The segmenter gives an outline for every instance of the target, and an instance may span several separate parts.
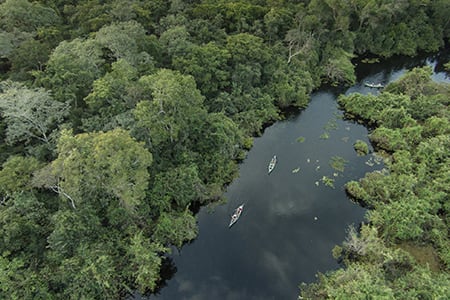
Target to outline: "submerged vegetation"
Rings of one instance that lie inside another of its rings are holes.
[[[370,136],[371,141],[377,150],[388,153],[387,170],[383,172],[377,171],[368,174],[360,180],[347,183],[346,190],[354,199],[371,208],[367,214],[368,224],[363,224],[358,233],[353,226],[349,229],[347,240],[333,250],[334,256],[342,261],[346,268],[321,276],[318,283],[302,286],[302,297],[307,298],[356,298],[421,299],[446,299],[450,293],[450,255],[449,222],[450,208],[449,204],[450,170],[450,116],[448,108],[450,96],[450,84],[436,83],[431,80],[431,69],[427,67],[412,70],[397,81],[391,84],[378,96],[354,94],[340,97],[339,104],[354,117],[376,125]]]
[[[281,118],[284,110],[291,107],[305,108],[312,90],[322,84],[347,85],[355,82],[353,58],[359,56],[415,55],[420,51],[438,51],[450,35],[448,1],[358,1],[336,0],[288,1],[222,1],[108,0],[102,1],[0,0],[0,176],[0,299],[118,299],[135,290],[145,293],[157,289],[163,256],[173,245],[179,247],[196,236],[197,230],[192,207],[220,199],[223,189],[237,174],[237,164],[252,145],[252,137],[262,133],[264,126]],[[352,264],[308,290],[309,295],[344,295],[347,283],[366,296],[388,277],[395,283],[372,295],[415,296],[408,284],[416,279],[425,296],[437,294],[448,285],[448,276],[442,272],[434,273],[391,244],[398,240],[415,242],[415,249],[434,249],[444,266],[448,265],[448,200],[448,169],[448,104],[446,90],[427,81],[429,71],[417,70],[415,74],[389,86],[381,96],[349,96],[340,102],[349,113],[376,127],[370,136],[374,145],[392,155],[390,175],[373,174],[359,182],[350,183],[347,189],[352,195],[376,209],[369,216],[372,226],[363,226],[360,238],[370,244],[355,254],[343,248],[343,257],[370,255],[371,264]],[[327,281],[335,291],[322,292]],[[396,183],[401,188],[387,189]]]
[[[335,180],[334,179],[327,176],[323,176],[321,180],[324,184],[324,185],[332,188],[336,187],[334,185]]]
[[[334,170],[341,172],[344,172],[345,168],[345,165],[349,162],[342,157],[338,156],[334,156],[330,159],[329,164]]]
[[[305,141],[305,137],[301,136],[299,137],[295,140],[299,143],[303,143]]]

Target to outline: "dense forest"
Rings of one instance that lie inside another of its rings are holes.
[[[288,108],[300,109],[307,106],[310,93],[322,84],[350,85],[356,81],[353,59],[357,57],[386,57],[436,51],[444,47],[450,36],[450,2],[446,0],[251,0],[247,1],[205,0],[87,0],[73,1],[51,0],[0,0],[0,272],[0,299],[118,299],[135,290],[145,293],[151,292],[158,286],[163,255],[197,236],[194,208],[220,199],[225,186],[236,177],[239,162],[266,125],[280,119]],[[388,167],[385,172],[376,172],[346,186],[347,192],[356,200],[371,208],[366,226],[350,229],[348,239],[333,252],[345,264],[345,268],[320,277],[318,282],[301,288],[303,298],[414,298],[435,299],[449,295],[450,244],[448,231],[449,217],[449,87],[431,82],[429,69],[418,69],[386,88],[380,96],[349,95],[338,100],[349,116],[373,126],[370,138],[377,149],[385,154]]]

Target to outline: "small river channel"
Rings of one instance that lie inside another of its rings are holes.
[[[412,59],[394,59],[382,64],[358,66],[358,84],[346,90],[321,89],[312,95],[310,105],[298,114],[276,123],[266,129],[261,137],[255,139],[254,145],[240,166],[240,175],[227,189],[225,195],[227,203],[201,209],[197,216],[199,228],[198,238],[178,251],[174,249],[170,258],[172,263],[171,278],[166,280],[157,294],[151,295],[146,299],[193,299],[197,300],[216,299],[298,299],[300,282],[314,282],[316,273],[335,269],[339,267],[331,252],[332,248],[344,240],[350,224],[357,226],[363,221],[366,210],[348,199],[343,187],[346,182],[359,179],[367,172],[383,168],[382,163],[371,153],[365,156],[357,156],[352,144],[359,139],[368,143],[367,130],[364,126],[343,119],[343,113],[338,109],[336,100],[339,93],[378,93],[376,89],[365,87],[363,83],[367,81],[385,84],[399,77],[406,68],[427,64],[434,66],[435,71],[442,67],[437,62],[438,56]],[[228,225],[232,211],[243,202],[246,206],[238,222],[229,229]],[[343,171],[334,169],[330,164],[334,157],[343,158],[346,162]],[[267,166],[273,155],[277,155],[278,163],[271,174],[267,175]],[[324,177],[334,180],[334,188],[325,184]],[[446,80],[444,73],[435,73],[436,80]]]

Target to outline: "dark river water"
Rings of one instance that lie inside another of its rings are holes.
[[[240,175],[227,189],[225,195],[227,203],[203,208],[198,212],[199,237],[179,251],[174,248],[170,260],[172,268],[168,272],[170,277],[156,295],[151,295],[145,299],[192,299],[196,300],[217,299],[297,299],[300,291],[298,287],[301,282],[311,282],[315,280],[315,274],[338,268],[338,264],[330,252],[334,246],[343,242],[350,224],[357,226],[363,221],[366,210],[348,199],[343,188],[346,181],[359,179],[367,172],[383,168],[382,163],[371,153],[359,158],[353,148],[353,143],[359,139],[368,143],[367,130],[364,126],[343,119],[335,101],[339,93],[377,93],[377,90],[365,87],[363,83],[367,81],[385,84],[399,77],[406,69],[414,66],[428,64],[434,67],[436,80],[447,80],[444,73],[439,73],[442,67],[437,61],[438,56],[410,59],[398,58],[379,64],[357,66],[358,84],[346,90],[321,89],[312,95],[310,105],[298,114],[276,123],[266,129],[261,137],[255,139],[254,145],[240,166]],[[240,219],[232,228],[228,228],[231,212],[243,202],[245,206]],[[345,159],[345,169],[339,172],[329,165],[334,156]],[[273,155],[277,155],[278,162],[272,174],[267,175],[267,166]],[[334,187],[324,185],[324,177],[334,180]]]

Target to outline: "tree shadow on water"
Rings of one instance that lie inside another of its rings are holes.
[[[168,257],[164,257],[160,269],[160,279],[157,283],[157,287],[155,289],[151,294],[159,294],[162,288],[166,287],[168,281],[171,280],[177,271],[177,269],[174,262],[173,262],[172,258]]]

